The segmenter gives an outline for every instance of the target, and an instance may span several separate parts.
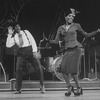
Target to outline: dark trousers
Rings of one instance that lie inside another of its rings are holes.
[[[16,89],[17,91],[21,90],[22,86],[23,72],[23,68],[27,65],[25,65],[27,61],[30,62],[35,69],[36,72],[37,70],[40,77],[40,85],[43,86],[43,79],[44,77],[42,68],[39,60],[38,59],[33,57],[34,56],[30,56],[28,57],[17,57],[17,61],[16,65],[17,63],[16,68]]]

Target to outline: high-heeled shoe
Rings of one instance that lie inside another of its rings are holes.
[[[83,95],[83,89],[80,87],[78,87],[76,92],[74,92],[75,97],[76,96]]]
[[[69,87],[68,85],[68,90],[65,94],[65,96],[70,96],[71,94],[71,90],[74,94],[74,89],[72,85],[70,85]]]

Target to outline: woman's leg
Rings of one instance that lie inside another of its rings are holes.
[[[70,78],[69,74],[63,74],[63,76],[66,82],[68,90],[65,94],[66,96],[70,96],[71,95],[71,91],[75,92],[74,91],[74,88],[73,87],[70,83]]]
[[[74,73],[76,74],[71,74],[75,82],[77,88],[80,87],[79,78],[78,79],[78,74]]]
[[[67,74],[63,73],[63,76],[67,85],[68,86],[72,85],[70,83],[70,79],[69,74]]]
[[[76,92],[74,92],[74,95],[78,96],[83,94],[83,91],[81,87],[80,86],[79,79],[78,78],[78,74],[72,74],[73,77],[77,88]]]

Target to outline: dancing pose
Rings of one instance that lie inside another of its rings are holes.
[[[61,65],[61,71],[66,82],[68,90],[65,94],[66,96],[70,96],[71,95],[71,91],[73,91],[75,96],[78,96],[83,94],[83,92],[78,79],[79,67],[80,62],[82,54],[82,50],[79,43],[77,39],[77,34],[80,33],[84,35],[86,37],[90,37],[94,35],[99,32],[100,32],[100,30],[99,29],[90,33],[85,32],[81,27],[79,23],[77,23],[73,22],[75,16],[78,12],[74,9],[70,9],[69,15],[68,13],[67,15],[65,14],[69,12],[65,12],[64,16],[65,20],[66,23],[60,26],[57,31],[57,34],[54,40],[50,40],[49,43],[54,43],[56,44],[60,42],[58,41],[63,41],[64,43],[64,52],[65,50]],[[70,74],[71,74],[75,82],[77,88],[75,92],[74,89],[70,82]]]
[[[28,30],[21,30],[21,28],[19,24],[20,23],[15,23],[11,25],[8,28],[8,35],[6,43],[6,47],[10,48],[11,47],[16,44],[18,45],[19,49],[17,53],[16,71],[16,90],[15,94],[17,94],[21,93],[22,83],[22,78],[23,74],[22,76],[23,69],[27,61],[32,64],[32,65],[38,73],[40,77],[40,85],[41,93],[45,93],[45,89],[43,81],[43,70],[42,70],[40,62],[38,58],[37,51],[37,46],[35,40],[31,34]]]

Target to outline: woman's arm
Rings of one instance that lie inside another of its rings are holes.
[[[54,44],[58,44],[60,40],[60,36],[61,28],[58,28],[56,36],[54,40],[49,40],[49,43]]]
[[[90,37],[96,35],[99,31],[100,33],[100,29],[97,30],[89,33],[85,32],[81,27],[79,23],[78,25],[78,29],[80,33],[81,33],[86,37]]]

